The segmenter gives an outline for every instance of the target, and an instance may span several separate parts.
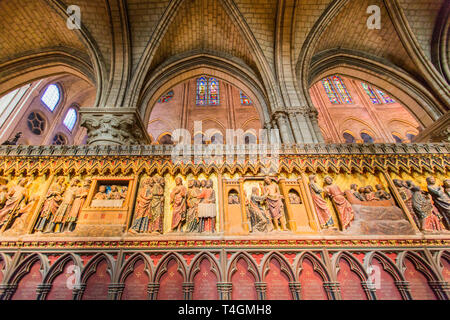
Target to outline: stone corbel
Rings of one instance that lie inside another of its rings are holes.
[[[86,128],[88,137],[87,143],[90,145],[132,145],[149,144],[150,140],[145,128],[139,115],[134,109],[122,108],[80,108],[81,120],[81,126]]]

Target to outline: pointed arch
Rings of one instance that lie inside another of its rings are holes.
[[[398,265],[402,275],[404,278],[405,270],[406,270],[405,261],[407,259],[413,263],[414,267],[426,277],[428,281],[439,281],[438,277],[434,270],[430,267],[429,263],[422,258],[419,254],[411,251],[406,251],[399,254],[398,261]]]
[[[200,271],[200,264],[205,258],[209,261],[211,265],[210,270],[216,275],[217,279],[217,281],[221,281],[222,277],[221,270],[216,259],[211,253],[207,252],[202,252],[196,257],[194,259],[191,264],[188,277],[188,282],[193,282],[194,280],[195,275]]]
[[[71,261],[81,270],[83,269],[83,265],[81,260],[80,257],[71,252],[68,252],[59,257],[57,261],[51,266],[46,275],[44,278],[43,283],[46,284],[52,284],[55,278],[62,273],[66,264]]]
[[[405,281],[401,271],[400,270],[394,262],[382,252],[374,251],[367,253],[364,259],[364,269],[367,270],[372,264],[373,259],[375,259],[382,265],[383,269],[387,272],[393,277],[395,281]]]
[[[111,279],[113,279],[113,272],[115,264],[112,256],[106,253],[100,252],[102,253],[98,253],[92,258],[89,261],[86,265],[81,275],[80,282],[84,284],[86,283],[90,276],[94,274],[97,270],[98,265],[104,260],[107,264],[107,272],[110,276]]]
[[[295,275],[297,279],[299,278],[301,273],[303,269],[302,264],[305,259],[306,259],[312,264],[313,268],[313,270],[319,274],[324,282],[328,282],[332,280],[325,266],[322,261],[317,258],[312,252],[307,251],[302,253],[301,253],[299,257],[298,256],[297,261],[295,264]]]
[[[231,278],[233,274],[237,271],[236,266],[237,262],[241,259],[242,259],[246,262],[248,266],[248,270],[254,277],[256,282],[260,282],[261,281],[261,277],[256,263],[254,260],[248,253],[244,252],[239,252],[235,254],[234,255],[228,265],[227,270],[227,277],[226,275],[227,282],[231,282]]]
[[[342,259],[343,259],[349,264],[350,268],[351,271],[355,272],[358,276],[361,282],[367,281],[368,279],[367,273],[365,272],[364,267],[358,260],[349,253],[347,252],[341,251],[334,255],[332,259],[332,264],[335,271],[336,276],[337,276],[340,270],[339,264]]]
[[[18,284],[25,275],[29,273],[32,267],[36,262],[40,262],[41,266],[40,267],[40,272],[43,278],[47,273],[49,268],[49,264],[47,258],[43,254],[39,253],[33,253],[20,262],[13,272],[11,273],[7,283],[12,284]]]
[[[183,259],[179,254],[174,252],[170,252],[163,256],[158,264],[157,268],[155,270],[153,278],[153,282],[155,283],[159,283],[162,276],[167,272],[167,268],[170,261],[174,259],[178,266],[176,271],[179,271],[183,277],[183,281],[187,282],[186,281],[187,277],[187,269],[188,269],[183,261]]]
[[[270,269],[270,268],[269,264],[272,259],[276,259],[280,265],[282,273],[283,272],[288,278],[290,283],[295,281],[294,271],[293,273],[292,267],[284,257],[278,252],[272,251],[274,252],[269,253],[264,259],[262,263],[261,273],[262,275],[262,281],[265,281],[266,276]]]
[[[148,256],[143,253],[139,252],[137,252],[128,258],[126,262],[119,272],[118,282],[120,283],[124,283],[126,279],[134,270],[136,264],[140,261],[142,261],[145,265],[145,272],[148,276],[149,280],[152,279],[153,274],[152,273],[152,262]]]

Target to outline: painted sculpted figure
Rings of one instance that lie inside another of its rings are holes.
[[[175,230],[180,233],[182,225],[185,220],[186,216],[186,208],[187,210],[186,201],[186,197],[187,191],[185,187],[183,186],[181,177],[177,177],[175,180],[176,186],[172,191],[170,197],[170,202],[173,207],[173,212],[171,230]]]
[[[199,196],[201,192],[199,188],[200,182],[196,180],[189,180],[188,183],[187,200],[186,198],[187,204],[187,208],[186,225],[185,232],[199,232],[199,224],[198,209],[198,205],[200,201]]]
[[[327,196],[331,198],[335,206],[342,226],[342,230],[346,230],[350,225],[351,221],[353,221],[354,217],[354,212],[351,205],[345,197],[343,192],[341,190],[337,185],[333,184],[333,179],[328,176],[324,178],[325,185],[324,190]]]
[[[79,213],[83,207],[88,195],[91,183],[91,179],[87,177],[84,181],[82,186],[77,188],[74,195],[74,199],[67,216],[64,222],[64,231],[73,231],[77,222]]]
[[[406,182],[403,181],[399,179],[394,179],[393,182],[397,189],[409,212],[417,226],[420,227],[420,223],[416,214],[413,208],[412,201],[412,197],[413,193],[412,192],[407,186]]]
[[[446,226],[449,231],[450,229],[450,197],[445,193],[443,188],[437,185],[434,177],[429,177],[426,179],[427,183],[428,193],[430,194],[433,200],[434,205],[439,212],[442,216]]]
[[[208,179],[206,182],[205,187],[198,196],[200,202],[198,205],[198,216],[200,220],[199,223],[199,232],[208,232],[212,233],[215,232],[215,225],[217,212],[216,211],[216,199],[212,180]]]
[[[154,177],[154,184],[152,190],[152,195],[150,203],[150,223],[149,232],[163,233],[164,208],[164,191],[165,181],[163,177]]]
[[[359,200],[361,201],[365,201],[366,200],[363,195],[364,191],[364,188],[360,188],[360,191],[358,191],[358,187],[357,184],[351,184],[350,188],[350,192]]]
[[[40,216],[37,222],[35,227],[35,231],[42,232],[44,231],[49,232],[50,230],[48,227],[52,225],[48,223],[52,220],[56,213],[62,201],[62,196],[64,192],[65,186],[65,177],[59,177],[50,187],[45,197],[45,200],[42,207]]]
[[[382,200],[390,200],[392,197],[389,192],[385,191],[385,190],[381,184],[378,184],[375,186],[377,191],[376,190],[375,196],[377,199]]]
[[[450,179],[445,179],[443,184],[444,188],[444,191],[449,198],[450,198]]]
[[[19,180],[18,184],[10,189],[6,196],[6,199],[2,209],[0,211],[0,226],[2,231],[6,229],[10,223],[19,212],[21,203],[27,199],[28,193],[26,187],[28,180],[24,178],[24,179]]]
[[[439,218],[433,211],[433,205],[430,198],[423,193],[419,186],[413,185],[412,186],[411,190],[413,194],[412,201],[414,211],[420,219],[421,223],[421,229],[424,231],[442,231],[443,229],[441,222]]]
[[[322,229],[329,228],[334,226],[334,222],[331,213],[325,200],[322,196],[323,190],[318,187],[317,182],[317,178],[314,174],[309,177],[309,185],[311,192],[312,199],[316,210],[320,226]]]
[[[270,177],[266,177],[264,180],[264,184],[261,184],[261,188],[263,191],[263,196],[266,202],[268,212],[269,212],[276,230],[279,230],[279,224],[281,224],[281,228],[283,231],[287,231],[286,224],[286,220],[284,212],[284,205],[282,201],[283,197],[280,192],[278,185],[272,181]]]
[[[151,209],[150,207],[152,196],[153,179],[150,177],[143,180],[137,197],[135,211],[135,219],[133,224],[129,230],[130,233],[141,233],[148,232],[149,228],[150,215]]]
[[[66,215],[70,210],[73,204],[80,180],[77,178],[73,178],[69,186],[65,191],[62,198],[62,202],[55,214],[52,218],[48,228],[48,232],[63,232],[63,225]]]
[[[250,222],[251,228],[250,232],[270,232],[274,230],[273,224],[272,224],[270,215],[268,213],[264,208],[265,197],[260,196],[258,187],[253,187],[252,192],[247,203],[247,217]]]

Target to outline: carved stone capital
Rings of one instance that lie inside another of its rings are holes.
[[[81,125],[87,129],[88,138],[87,143],[91,145],[134,145],[150,143],[147,133],[139,115],[133,109],[117,108],[83,108],[80,110],[81,118]]]
[[[430,126],[426,128],[421,132],[414,138],[413,142],[429,142],[440,143],[438,142],[449,143],[450,141],[450,111],[443,116]]]

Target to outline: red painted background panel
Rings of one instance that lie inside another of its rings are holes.
[[[17,289],[12,297],[12,300],[36,300],[37,296],[36,290],[38,285],[42,283],[42,276],[40,272],[41,263],[38,261],[33,264],[29,272],[19,281]]]
[[[232,284],[232,300],[257,300],[257,295],[255,285],[255,279],[253,275],[248,271],[248,266],[247,262],[243,259],[239,259],[239,260],[236,264],[237,269],[232,276],[231,280]]]
[[[183,300],[184,296],[183,295],[182,285],[184,280],[182,274],[178,270],[178,265],[176,261],[172,259],[168,264],[167,271],[160,279],[160,285],[157,298],[159,300]]]
[[[289,288],[289,279],[284,272],[282,272],[280,263],[275,259],[271,259],[269,263],[269,270],[266,276],[265,280],[267,284],[266,299],[269,300],[292,300],[292,295]]]
[[[443,267],[442,273],[445,280],[449,283],[450,283],[450,262],[443,258],[441,258],[441,260]]]
[[[200,269],[193,279],[194,285],[193,300],[218,300],[217,280],[217,276],[211,270],[211,262],[207,259],[203,259],[200,264]]]
[[[138,260],[134,266],[134,269],[132,273],[128,275],[124,282],[125,286],[124,290],[122,294],[122,300],[145,300],[148,298],[147,287],[148,289],[149,278],[145,270],[145,264],[142,260]]]
[[[69,260],[65,265],[62,273],[55,277],[53,281],[51,290],[48,294],[46,298],[48,300],[73,300],[73,287],[75,283],[76,276],[72,269],[74,265],[73,261]]]
[[[302,263],[302,267],[303,269],[300,275],[299,280],[301,284],[301,296],[302,300],[328,300],[325,290],[323,286],[323,282],[322,278],[319,273],[314,270],[312,263],[308,259],[304,259]]]
[[[372,259],[372,265],[374,268],[374,274],[372,282],[374,282],[376,286],[376,295],[378,300],[402,300],[402,297],[395,284],[394,278],[388,272],[384,270],[382,264],[376,259]],[[375,278],[379,277],[379,279]]]
[[[405,274],[405,279],[409,282],[410,286],[410,291],[412,296],[414,300],[436,300],[436,296],[432,290],[429,286],[426,278],[421,272],[417,270],[412,262],[408,259],[406,259],[405,262],[406,269]]]
[[[337,279],[340,284],[341,288],[341,295],[343,300],[367,300],[367,297],[362,286],[361,281],[358,275],[350,269],[349,263],[345,260],[341,258],[339,265],[340,269],[338,273]]]
[[[108,296],[108,286],[110,283],[110,276],[108,272],[107,273],[108,266],[107,262],[103,260],[98,264],[96,272],[89,277],[86,284],[86,288],[82,298],[82,300],[107,300]]]

